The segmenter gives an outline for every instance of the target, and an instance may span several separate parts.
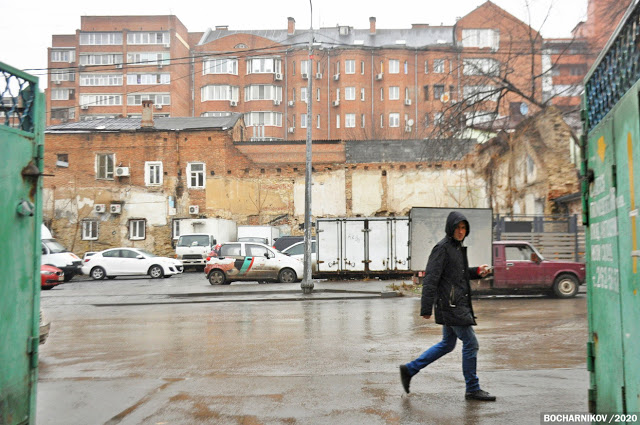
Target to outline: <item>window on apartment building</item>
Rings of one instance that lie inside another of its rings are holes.
[[[232,113],[227,111],[208,111],[201,113],[202,118],[203,117],[226,117],[231,116]]]
[[[430,100],[429,97],[429,87],[430,86],[426,85],[422,87],[424,88],[423,89],[424,99],[426,101]]]
[[[363,75],[365,74],[365,62],[363,61],[361,61],[360,66],[361,64],[361,68],[360,72],[362,76]]]
[[[113,73],[107,74],[81,73],[80,76],[80,86],[119,86],[123,85],[123,75]]]
[[[127,74],[127,85],[163,85],[170,84],[171,79],[169,73],[164,73],[158,74],[151,73],[149,74]]]
[[[443,119],[443,113],[439,112],[438,112],[434,114],[434,125],[438,125],[442,123]]]
[[[110,153],[108,154],[96,154],[96,179],[114,179],[114,154]]]
[[[399,121],[400,123],[399,117],[400,119],[400,114],[398,113],[390,113],[389,116],[389,127],[399,127]]]
[[[336,100],[339,101],[340,99],[340,90],[338,87],[336,90]]]
[[[345,114],[345,128],[355,128],[356,126],[356,114]]]
[[[404,63],[404,73],[405,75],[408,74],[408,61],[405,60]]]
[[[306,75],[305,74],[309,77],[310,72],[309,67],[309,61],[307,60],[301,60],[300,63],[300,72],[302,75]]]
[[[306,114],[302,114],[300,115],[301,121],[300,127],[303,128],[307,128],[307,119],[308,115]]]
[[[340,73],[340,63],[338,60],[335,64],[335,75],[339,75]]]
[[[245,87],[244,94],[245,94],[244,99],[246,101],[261,100],[282,100],[282,87],[273,85],[251,85]]]
[[[365,88],[361,88],[360,93],[360,97],[361,101],[365,101]]]
[[[301,87],[300,92],[300,101],[306,103],[307,101],[307,87]]]
[[[170,56],[169,52],[138,52],[134,53],[127,53],[127,65],[135,65],[146,66],[155,65],[159,67],[166,66],[170,64]]]
[[[384,88],[381,87],[380,90],[380,100],[383,101],[384,101]]]
[[[445,86],[443,85],[435,85],[433,86],[434,100],[440,100],[445,90]]]
[[[429,114],[427,113],[425,113],[423,119],[423,125],[424,127],[428,127],[429,125]]]
[[[170,41],[170,34],[167,32],[127,32],[127,44],[144,45],[150,44],[153,45],[158,44],[165,45],[169,45]]]
[[[70,63],[75,61],[75,51],[73,50],[52,50],[51,53],[51,62],[63,62]]]
[[[296,114],[292,114],[291,125],[292,128],[295,128],[296,126]]]
[[[225,85],[208,85],[201,88],[201,101],[212,101],[219,100],[234,101],[238,101],[239,93],[239,88],[235,86]]]
[[[355,60],[345,60],[345,73],[348,74],[355,74]]]
[[[445,60],[443,59],[435,59],[433,62],[433,72],[436,73],[444,73],[445,71]]]
[[[318,130],[321,126],[321,115],[319,114],[317,114],[316,119],[316,128],[318,128]]]
[[[181,233],[180,232],[180,219],[173,219],[172,222],[172,239],[178,239]]]
[[[159,186],[163,184],[163,163],[158,161],[146,161],[145,164],[145,184],[148,186]]]
[[[205,163],[197,162],[187,163],[187,178],[188,188],[205,188]]]
[[[296,62],[294,61],[292,61],[292,75],[296,75]]]
[[[468,59],[463,59],[463,75],[480,75],[493,76],[498,75],[500,69],[498,61],[494,59],[488,58],[472,58]]]
[[[51,80],[52,82],[63,81],[75,81],[76,77],[75,76],[75,71],[71,70],[61,69],[52,69],[51,71],[50,69]]]
[[[294,103],[296,100],[296,88],[292,88],[291,97],[291,99]]]
[[[80,45],[123,45],[123,34],[120,32],[86,32],[84,33],[80,33],[79,42]]]
[[[389,62],[389,73],[392,74],[397,74],[399,73],[400,61],[398,60],[390,59]]]
[[[98,220],[82,220],[82,235],[81,240],[98,240]]]
[[[500,34],[498,29],[462,29],[462,47],[490,48],[493,50],[498,50]]]
[[[428,64],[428,60],[425,60],[424,65],[424,73],[427,74],[428,72],[429,67]]]
[[[151,100],[155,106],[162,105],[171,105],[171,97],[169,93],[160,93],[156,94],[152,93],[145,94],[127,95],[127,105],[142,105],[142,101]]]
[[[57,158],[56,165],[57,167],[61,167],[65,168],[69,167],[69,163],[68,154],[57,154]]]
[[[146,235],[146,219],[133,219],[129,221],[129,240],[141,240],[145,239]]]
[[[73,89],[68,89],[64,88],[66,89],[51,89],[51,99],[52,101],[57,100],[69,100]]]
[[[390,87],[389,88],[389,100],[398,100],[399,98],[399,87],[397,86],[392,86]]]
[[[264,73],[281,73],[282,63],[280,59],[272,58],[251,58],[247,60],[247,74]],[[294,66],[294,76],[295,74],[295,64]]]
[[[249,112],[244,115],[246,126],[269,126],[282,127],[282,113],[276,112]]]
[[[225,74],[238,75],[238,60],[235,58],[224,58],[212,59],[206,58],[203,62],[203,75],[212,74]]]
[[[316,95],[316,100],[319,101],[321,100],[321,89],[319,88],[317,88]]]
[[[406,100],[410,100],[410,95],[409,88],[407,87],[405,87],[405,92],[404,99]]]
[[[336,127],[337,129],[341,128],[340,121],[340,115],[336,115]]]
[[[365,114],[361,114],[361,128],[365,128]]]
[[[345,100],[355,100],[356,92],[356,88],[354,87],[345,87]]]
[[[476,86],[463,86],[463,95],[467,103],[477,103],[487,101],[497,101],[499,97],[499,90],[496,89],[496,87],[488,85],[480,85]]]
[[[55,108],[51,109],[51,119],[66,121],[70,119],[75,119],[75,108],[71,107],[73,108]]]
[[[380,114],[380,128],[384,128],[384,114]]]
[[[111,54],[107,53],[101,54],[98,53],[94,54],[79,54],[79,61],[80,65],[106,65],[123,64],[123,55],[118,53]]]

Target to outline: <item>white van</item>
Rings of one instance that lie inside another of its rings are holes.
[[[41,227],[41,235],[42,251],[41,264],[54,266],[64,271],[64,281],[67,282],[75,275],[81,274],[81,270],[82,260],[77,256],[68,250],[52,237],[50,230],[43,224]]]

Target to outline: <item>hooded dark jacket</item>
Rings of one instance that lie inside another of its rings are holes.
[[[435,245],[429,257],[423,282],[423,287],[421,303],[421,316],[431,315],[432,310],[435,306],[435,320],[438,324],[454,326],[476,325],[471,298],[470,279],[479,279],[478,267],[468,267],[467,248],[453,237],[455,228],[460,222],[465,221],[467,228],[467,236],[470,232],[469,222],[462,213],[454,211],[448,215],[446,225],[446,237]]]

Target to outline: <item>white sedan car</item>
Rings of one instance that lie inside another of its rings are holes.
[[[297,259],[302,262],[304,261],[304,241],[293,244],[281,251],[284,254]],[[318,259],[316,243],[315,238],[312,242],[311,252],[312,272],[317,271],[317,257]]]
[[[144,250],[135,248],[114,248],[99,252],[86,258],[82,268],[83,274],[89,275],[95,280],[100,280],[105,278],[112,279],[118,276],[149,275],[152,278],[167,278],[177,274],[182,273],[184,268],[181,261],[170,258],[157,256]]]

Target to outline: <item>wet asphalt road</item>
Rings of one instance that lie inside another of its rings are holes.
[[[419,317],[419,298],[378,296],[392,282],[319,282],[312,296],[299,296],[299,285],[245,283],[219,287],[210,286],[201,273],[186,273],[180,276],[157,280],[138,278],[96,282],[76,279],[42,294],[42,307],[53,325],[48,342],[40,347],[37,421],[38,425],[145,424],[466,424],[539,424],[541,412],[587,412],[588,377],[585,358],[587,333],[586,294],[567,300],[538,297],[484,298],[475,301],[480,347],[478,370],[482,387],[499,397],[496,403],[465,402],[460,347],[413,377],[410,396],[405,395],[399,382],[397,365],[409,361],[440,339],[441,327]]]

